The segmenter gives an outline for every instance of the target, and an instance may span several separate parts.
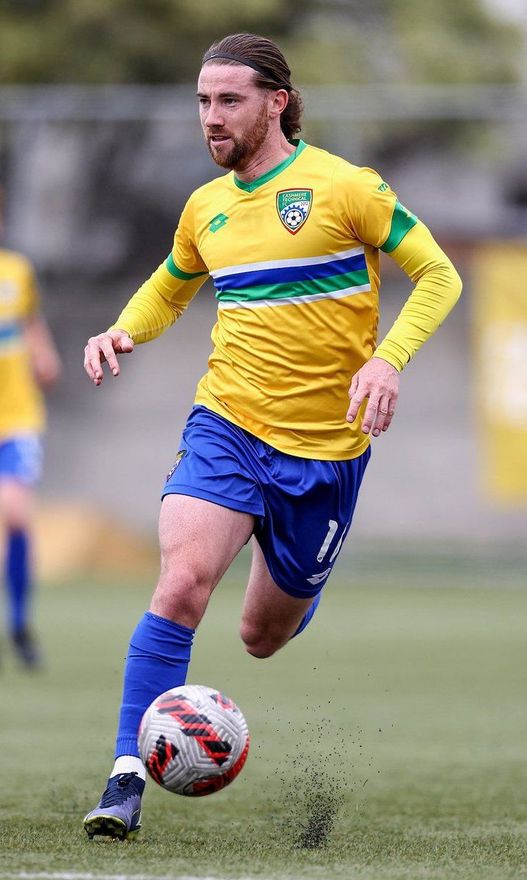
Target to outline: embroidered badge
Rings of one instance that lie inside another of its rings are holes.
[[[168,473],[166,479],[168,481],[174,473],[180,463],[182,459],[186,453],[186,450],[183,450],[177,453],[174,463]]]
[[[311,209],[313,198],[313,189],[298,189],[296,190],[285,190],[277,192],[276,201],[277,209],[280,219],[285,227],[290,233],[295,234],[300,230],[305,223],[309,215]]]

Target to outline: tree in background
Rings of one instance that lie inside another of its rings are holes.
[[[278,36],[290,31],[301,4],[298,0],[286,3],[281,0],[231,0],[227,3],[216,0],[4,0],[0,5],[0,82],[35,83],[168,83],[193,81],[197,75],[201,54],[218,35],[239,30],[259,30]]]
[[[439,82],[446,83],[511,82],[516,79],[521,43],[514,27],[492,17],[480,0],[354,0],[116,0],[4,0],[0,5],[0,83],[172,83],[194,81],[201,53],[217,37],[230,32],[247,30],[260,32],[278,40],[292,64],[296,80],[301,83],[328,83]]]
[[[481,0],[367,0],[307,0],[303,7],[310,12],[303,15],[286,47],[298,80],[305,82],[328,83],[509,83],[517,80],[521,46],[521,39],[514,25],[493,18]]]

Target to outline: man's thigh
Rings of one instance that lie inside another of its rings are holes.
[[[152,612],[195,628],[201,619],[213,590],[243,545],[248,541],[254,526],[253,516],[192,496],[168,494],[162,502],[159,524],[159,535],[161,555],[161,570],[158,584],[151,605]]]
[[[267,642],[272,653],[287,642],[296,631],[306,612],[313,602],[313,598],[302,599],[291,596],[282,590],[273,580],[261,549],[256,539],[254,538],[251,570],[245,596],[242,617],[242,638],[248,645]]]
[[[170,494],[165,497],[162,503],[159,520],[159,537],[162,560],[166,563],[178,561],[190,564],[197,569],[207,572],[212,579],[219,578],[230,564],[241,548],[249,540],[254,524],[254,517],[249,514],[236,511],[202,499],[184,495]]]
[[[31,523],[33,515],[34,499],[34,492],[32,488],[16,479],[5,477],[0,477],[0,517],[6,528],[11,529],[25,529],[29,527]]]
[[[165,482],[159,528],[161,552],[161,575],[151,610],[190,626],[196,626],[205,610],[210,594],[241,548],[249,539],[254,527],[254,517],[263,513],[263,503],[255,469],[254,451],[249,437],[245,432],[203,407],[194,407],[187,421],[176,458]]]

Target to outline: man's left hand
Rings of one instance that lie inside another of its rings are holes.
[[[353,422],[356,418],[363,401],[368,397],[368,402],[362,422],[362,432],[377,437],[381,432],[387,430],[393,417],[398,397],[399,379],[399,373],[391,364],[380,358],[373,357],[364,364],[353,377],[349,390],[350,404],[346,418],[348,422]]]

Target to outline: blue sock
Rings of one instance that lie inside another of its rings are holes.
[[[10,614],[10,631],[15,633],[25,628],[27,624],[28,603],[31,585],[30,580],[29,539],[26,531],[18,529],[8,531],[5,564],[5,572]]]
[[[140,721],[146,709],[157,696],[167,690],[184,684],[190,659],[194,630],[147,611],[137,626],[131,638],[125,668],[123,694],[116,742],[115,757],[126,755],[139,756],[137,737]]]
[[[311,605],[302,619],[297,629],[291,637],[292,639],[303,632],[310,622],[319,604],[321,597],[321,592],[315,596],[315,597]]]

